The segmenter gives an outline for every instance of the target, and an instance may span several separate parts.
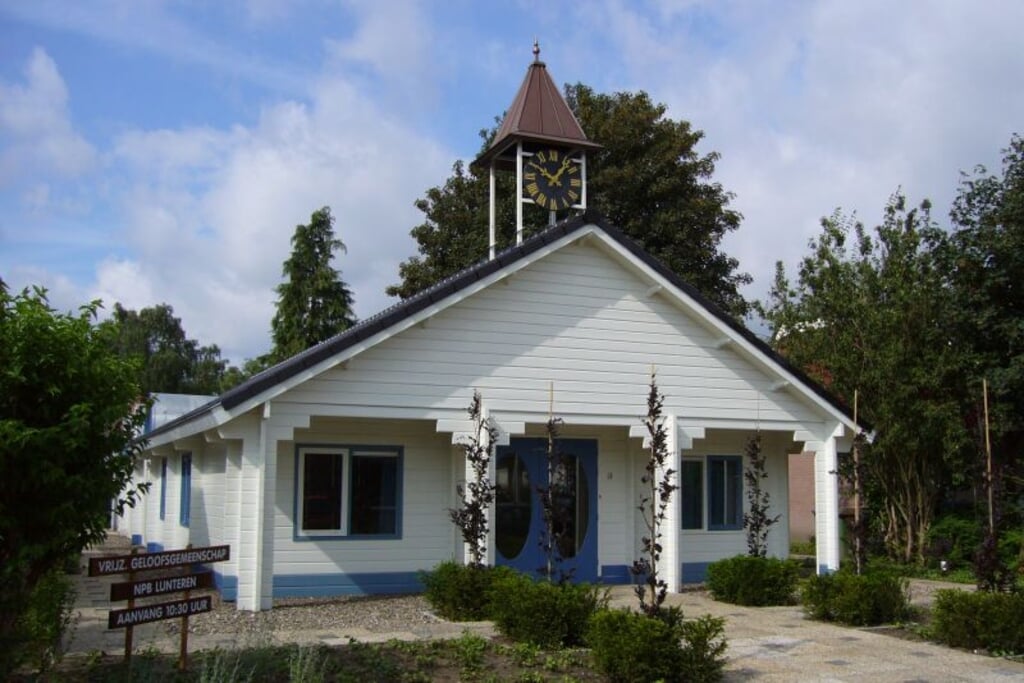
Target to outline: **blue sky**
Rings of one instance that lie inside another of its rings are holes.
[[[724,246],[756,280],[745,295],[763,298],[779,258],[793,269],[822,218],[840,206],[874,226],[889,195],[901,186],[913,204],[930,197],[943,224],[961,172],[981,163],[995,171],[1013,132],[1024,133],[1024,55],[1019,36],[1024,4],[1016,0],[758,2],[679,0],[562,2],[251,0],[161,2],[156,0],[0,0],[0,276],[13,287],[45,284],[55,305],[70,309],[95,297],[135,309],[164,302],[173,306],[190,336],[219,346],[236,363],[267,350],[274,295],[294,227],[322,205],[331,206],[347,251],[335,263],[354,291],[358,315],[365,317],[390,304],[383,287],[396,281],[398,262],[416,252],[408,231],[422,220],[413,203],[430,187],[444,183],[455,160],[472,158],[479,149],[478,132],[510,103],[530,61],[535,36],[555,82],[583,82],[602,92],[642,90],[705,133],[699,151],[721,153],[716,174],[745,220]]]

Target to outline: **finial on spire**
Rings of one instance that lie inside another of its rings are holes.
[[[535,38],[533,46],[532,52],[534,56],[534,61],[539,63],[540,48],[538,40]]]

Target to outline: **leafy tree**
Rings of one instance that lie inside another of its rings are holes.
[[[119,509],[134,504],[138,492],[145,492],[147,484],[130,485],[135,459],[143,444],[134,440],[144,422],[148,404],[141,399],[135,364],[114,352],[116,328],[95,323],[98,301],[82,307],[77,315],[54,311],[41,288],[12,295],[0,286],[0,419],[0,679],[15,665],[20,621],[29,595],[42,577],[90,544],[103,540],[113,499]]]
[[[117,302],[111,319],[103,323],[112,335],[112,347],[120,356],[138,359],[138,382],[144,395],[159,392],[197,394],[216,394],[222,390],[227,369],[227,361],[221,358],[217,345],[202,346],[195,340],[187,337],[179,318],[174,316],[172,307],[167,304],[144,308],[138,311],[127,309]]]
[[[335,251],[345,249],[343,242],[334,236],[334,220],[329,207],[324,207],[312,213],[309,225],[297,225],[292,240],[292,253],[283,265],[283,274],[286,280],[276,288],[278,298],[272,324],[273,349],[271,355],[275,361],[281,361],[305,350],[351,327],[356,322],[352,309],[353,297],[348,287],[341,279],[340,274],[331,264]]]
[[[904,196],[897,192],[886,206],[884,222],[871,234],[860,224],[837,213],[822,222],[822,234],[810,243],[811,253],[800,263],[797,287],[792,288],[780,263],[766,313],[776,348],[851,404],[856,390],[862,398],[861,416],[877,430],[876,441],[863,449],[865,497],[883,526],[882,531],[890,554],[907,561],[923,559],[926,537],[937,505],[947,487],[963,482],[965,447],[969,439],[962,420],[958,387],[962,385],[962,355],[951,341],[949,322],[953,301],[938,254],[946,236],[931,220],[928,201],[918,209],[907,210]]]
[[[655,374],[652,370],[648,399],[648,412],[643,421],[648,433],[648,455],[641,478],[642,489],[639,508],[646,532],[642,538],[642,557],[633,563],[630,572],[643,582],[634,587],[641,612],[652,617],[658,616],[667,595],[668,585],[658,572],[658,565],[661,558],[663,527],[673,492],[679,488],[673,481],[675,471],[666,466],[669,458],[663,412],[664,396],[657,387]]]
[[[1014,134],[1008,148],[1004,150],[1002,176],[990,175],[983,166],[978,166],[972,175],[964,174],[951,214],[954,226],[948,249],[944,254],[944,267],[949,276],[955,303],[950,320],[955,337],[966,356],[965,365],[967,397],[964,410],[974,438],[979,463],[984,461],[984,433],[981,383],[988,382],[991,443],[994,462],[1003,473],[1005,493],[1009,500],[1018,495],[1022,488],[1020,452],[1024,449],[1024,325],[1024,194],[1024,139]]]
[[[485,566],[486,544],[489,529],[488,512],[495,498],[495,485],[490,481],[488,473],[498,435],[497,430],[492,421],[483,415],[481,394],[475,390],[468,412],[474,427],[474,432],[465,443],[461,444],[468,462],[473,472],[473,479],[457,486],[457,495],[460,501],[460,507],[449,510],[450,519],[459,529],[469,552],[469,565],[477,568]]]
[[[725,235],[739,226],[741,215],[727,207],[733,196],[711,180],[718,153],[699,155],[695,149],[704,134],[685,121],[676,121],[665,116],[666,106],[653,103],[646,93],[599,94],[583,84],[566,86],[566,100],[586,132],[605,147],[588,155],[588,203],[678,274],[731,314],[741,318],[749,309],[738,288],[751,281],[749,275],[737,272],[738,262],[721,251],[721,242]],[[388,288],[387,293],[404,299],[488,256],[489,170],[476,172],[457,161],[445,185],[432,188],[416,204],[426,220],[410,232],[418,244],[419,254],[401,263],[399,273],[403,281]],[[498,247],[508,246],[514,239],[514,177],[499,173],[497,198]],[[547,212],[527,204],[523,224],[528,234],[547,225]],[[480,132],[486,150],[498,128]]]

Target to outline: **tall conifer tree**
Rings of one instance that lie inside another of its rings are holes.
[[[292,254],[283,264],[284,282],[276,287],[278,298],[272,324],[273,347],[272,356],[275,361],[283,360],[317,344],[352,326],[356,320],[352,310],[353,296],[340,274],[331,264],[335,251],[345,249],[343,242],[335,236],[333,226],[334,220],[329,207],[323,207],[312,214],[308,225],[298,225],[292,238]]]

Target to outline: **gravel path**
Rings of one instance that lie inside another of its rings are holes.
[[[235,604],[222,602],[212,611],[190,621],[189,632],[199,635],[214,635],[237,634],[241,636],[288,631],[329,631],[341,629],[362,629],[372,633],[385,633],[409,630],[443,621],[431,613],[429,605],[421,595],[318,598],[296,598],[275,600],[273,610],[255,613],[237,610]],[[168,633],[177,633],[180,623],[176,620],[163,622]]]

